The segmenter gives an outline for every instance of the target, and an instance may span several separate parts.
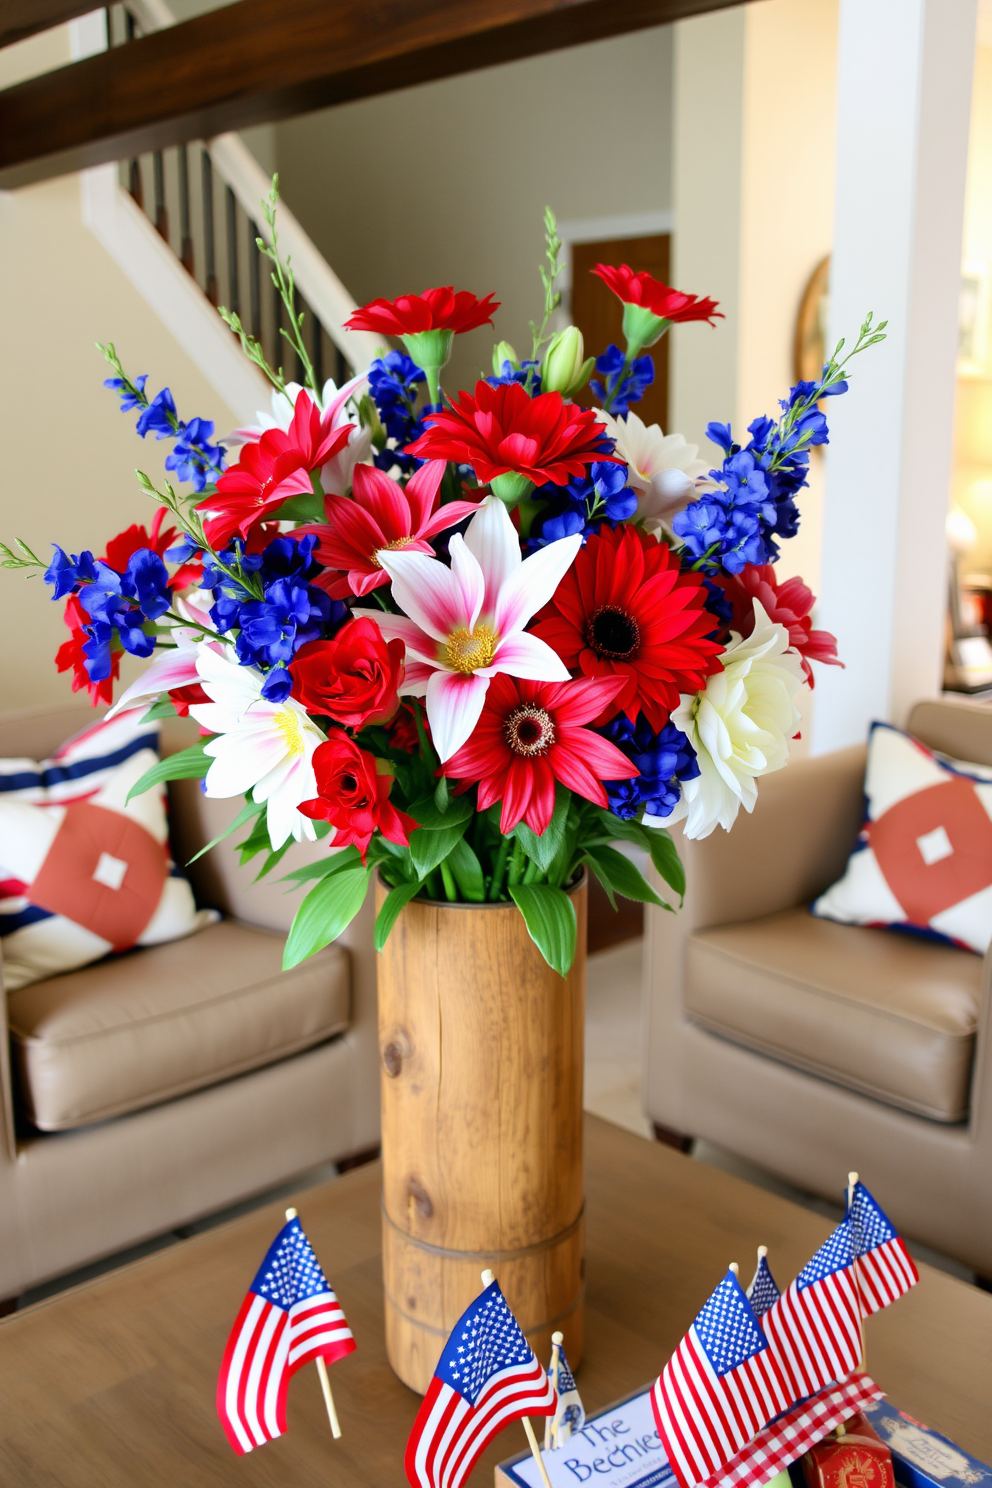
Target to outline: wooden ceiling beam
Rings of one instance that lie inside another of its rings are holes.
[[[0,91],[0,187],[10,187],[198,138],[297,115],[320,108],[720,9],[745,0],[277,0],[238,0],[234,4]]]
[[[0,49],[30,36],[94,10],[93,0],[46,0],[4,0],[0,16]]]

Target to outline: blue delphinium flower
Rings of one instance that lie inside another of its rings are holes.
[[[85,550],[78,555],[68,555],[60,546],[53,544],[55,555],[44,574],[44,581],[53,586],[52,600],[58,600],[64,597],[79,585],[93,582],[97,576],[92,552]]]
[[[369,390],[385,432],[392,445],[376,452],[373,458],[375,466],[387,472],[396,465],[405,474],[412,473],[421,462],[403,453],[404,447],[424,433],[424,424],[416,409],[418,387],[426,381],[425,374],[406,353],[393,350],[384,357],[373,361],[369,370]]]
[[[696,778],[700,772],[695,752],[684,734],[671,722],[656,735],[642,714],[634,725],[622,713],[598,731],[618,746],[641,772],[634,780],[604,781],[610,810],[621,819],[630,820],[643,808],[649,815],[662,817],[670,815],[681,795],[681,782]]]
[[[529,389],[530,393],[535,396],[541,393],[542,389],[540,371],[540,360],[529,360],[522,362],[519,368],[515,368],[509,359],[503,361],[499,375],[490,375],[485,379],[488,384],[495,387],[504,384],[518,383],[527,387],[530,376]]]
[[[845,393],[848,383],[841,379],[825,387],[830,368],[825,368],[821,382],[801,381],[792,387],[787,398],[780,401],[781,414],[778,421],[762,415],[748,426],[749,441],[744,447],[734,441],[730,424],[709,423],[706,435],[724,451],[723,465],[709,473],[718,488],[701,496],[673,518],[672,528],[682,540],[687,554],[702,568],[736,574],[747,564],[774,562],[780,554],[776,539],[793,537],[799,528],[800,513],[794,497],[807,484],[810,449],[829,442],[828,424],[817,404],[821,398]]]
[[[635,358],[631,366],[625,369],[625,355],[618,346],[611,344],[606,351],[596,359],[596,369],[604,379],[603,383],[594,380],[590,385],[593,394],[614,417],[622,417],[627,414],[630,404],[641,400],[646,389],[654,380],[655,374],[654,362],[649,354]]]
[[[246,584],[238,583],[209,555],[204,564],[203,588],[211,590],[214,602],[209,613],[213,624],[221,635],[236,631],[235,648],[239,662],[268,670],[262,694],[271,702],[283,701],[293,686],[287,666],[301,645],[336,631],[348,616],[348,608],[308,581],[317,570],[312,557],[317,538],[310,534],[299,540],[288,536],[275,538],[259,553],[245,554],[241,543],[232,544],[219,558],[226,568],[246,575]]]
[[[136,430],[143,439],[151,432],[159,439],[173,439],[177,443],[165,460],[165,468],[175,473],[180,481],[191,483],[197,492],[201,492],[221,474],[225,468],[226,448],[213,440],[215,426],[212,420],[195,418],[186,423],[179,418],[171,391],[167,386],[151,400],[144,391],[147,377],[145,373],[132,382],[122,376],[104,379],[104,386],[118,394],[121,400],[121,412],[140,409]]]
[[[146,631],[146,625],[160,618],[170,607],[168,573],[160,556],[150,549],[142,548],[133,553],[123,574],[101,561],[96,561],[92,579],[83,582],[79,592],[79,603],[90,619],[90,624],[84,627],[88,637],[83,649],[90,681],[97,682],[110,675],[113,636],[117,635],[124,650],[143,659],[150,656],[155,646],[155,635]]]
[[[586,476],[572,478],[563,488],[548,484],[536,489],[531,498],[543,504],[533,523],[528,548],[532,550],[575,533],[589,534],[598,530],[603,521],[614,523],[628,520],[637,510],[637,493],[627,486],[628,466],[604,461],[591,463]]]

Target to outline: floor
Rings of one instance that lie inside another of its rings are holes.
[[[643,945],[637,916],[614,919],[607,906],[608,920],[591,903],[593,928],[587,974],[585,1105],[588,1110],[651,1141],[654,1133],[641,1108],[640,1088],[641,1030],[641,974]],[[33,1289],[18,1299],[22,1307],[213,1227],[289,1193],[324,1182],[337,1175],[333,1164],[325,1164],[268,1192]],[[778,1180],[752,1164],[698,1139],[693,1146],[692,1159],[710,1164],[836,1220],[842,1217],[841,1208]],[[914,1243],[909,1247],[916,1257],[965,1280],[974,1281],[974,1274],[953,1260]]]

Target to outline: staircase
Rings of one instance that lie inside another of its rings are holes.
[[[80,172],[84,220],[233,411],[247,423],[268,400],[268,383],[248,361],[216,311],[218,304],[238,313],[246,329],[261,342],[270,365],[283,367],[287,380],[302,380],[302,367],[280,333],[282,307],[256,240],[271,240],[260,206],[270,189],[270,179],[238,135],[231,133]],[[378,338],[343,328],[356,304],[290,211],[280,204],[276,226],[281,257],[290,259],[296,282],[299,309],[305,313],[304,332],[318,383],[331,376],[338,385],[384,350]],[[164,0],[126,0],[72,22],[73,57],[89,55],[176,23]]]

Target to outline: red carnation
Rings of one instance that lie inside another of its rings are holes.
[[[580,477],[594,460],[621,463],[593,410],[580,408],[553,391],[530,398],[521,384],[503,384],[493,387],[481,379],[476,385],[474,396],[462,391],[452,407],[426,416],[427,430],[406,451],[422,459],[440,459],[471,464],[479,481],[486,484],[506,475],[518,476],[537,485],[549,482],[562,487],[571,477]]]
[[[598,276],[624,303],[640,307],[649,311],[655,316],[668,322],[706,321],[712,325],[714,316],[725,317],[716,309],[718,302],[709,298],[702,298],[680,292],[662,283],[646,272],[635,273],[626,263],[616,267],[598,264],[591,272]]]
[[[207,540],[216,551],[224,548],[236,534],[245,539],[253,526],[294,496],[311,494],[310,472],[318,470],[347,444],[354,425],[333,426],[334,412],[324,415],[307,392],[299,392],[289,430],[268,429],[259,440],[244,447],[238,464],[226,471],[217,481],[216,490],[197,505],[209,513],[204,524]]]
[[[326,742],[318,745],[312,757],[319,797],[300,803],[299,810],[310,819],[328,821],[335,829],[334,846],[357,845],[364,861],[369,842],[377,829],[388,840],[402,846],[409,845],[409,835],[418,825],[410,816],[394,807],[389,800],[393,775],[378,772],[376,758],[361,749],[345,732],[335,730]]]
[[[682,693],[694,693],[704,685],[706,677],[720,670],[722,646],[711,637],[718,624],[704,606],[707,592],[701,575],[683,571],[668,546],[632,527],[605,528],[590,536],[534,625],[533,632],[552,647],[568,667],[589,676],[617,676],[624,680],[614,708],[604,711],[597,721],[605,722],[621,709],[633,723],[642,710],[654,732],[664,728]]]
[[[502,799],[501,832],[507,835],[522,819],[539,836],[548,826],[554,809],[556,780],[601,807],[609,804],[601,781],[636,777],[640,773],[615,745],[582,725],[610,707],[623,681],[617,678],[541,683],[498,674],[490,682],[482,714],[470,738],[444,766],[443,773],[461,780],[460,792],[478,781],[478,811],[483,811]]]
[[[815,685],[810,660],[844,667],[837,655],[836,637],[828,631],[812,629],[810,615],[816,599],[812,592],[798,576],[777,583],[772,565],[748,565],[737,576],[719,575],[715,580],[723,589],[734,610],[730,626],[744,638],[752,634],[755,622],[753,602],[757,598],[772,622],[782,624],[788,632],[792,649],[799,653],[810,689]]]
[[[397,690],[403,679],[404,642],[398,640],[386,641],[377,625],[366,617],[350,620],[331,640],[315,640],[300,647],[290,667],[293,683],[293,695],[309,713],[328,717],[345,726],[358,729],[369,723],[382,723],[392,717],[398,706]]]
[[[448,330],[458,334],[492,323],[492,313],[500,307],[490,294],[481,301],[469,291],[455,291],[451,286],[424,290],[423,295],[403,295],[392,301],[380,298],[355,311],[345,324],[346,328],[399,337],[415,335],[432,330]]]

